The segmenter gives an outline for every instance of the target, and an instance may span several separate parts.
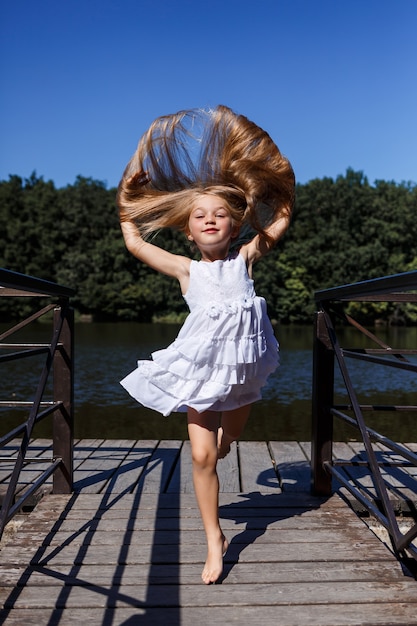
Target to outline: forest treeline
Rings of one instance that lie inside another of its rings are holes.
[[[116,189],[107,189],[105,183],[79,176],[73,185],[60,188],[33,173],[29,180],[11,175],[7,181],[0,181],[0,266],[72,287],[77,291],[72,303],[78,313],[91,315],[94,320],[173,321],[182,320],[187,310],[176,281],[156,273],[133,258],[125,248],[120,230],[115,202]],[[281,323],[311,323],[314,310],[314,290],[417,269],[417,186],[413,183],[398,183],[381,180],[371,184],[363,173],[350,169],[336,178],[315,179],[305,184],[297,184],[295,208],[290,228],[275,250],[255,266],[256,291],[267,299],[270,316]],[[377,318],[417,323],[417,309],[415,305],[362,304],[351,304],[356,317],[370,324]],[[187,241],[181,233],[168,231],[159,233],[155,241],[173,252],[191,254]],[[11,309],[9,298],[0,298],[1,319],[23,314],[29,303],[23,299]]]

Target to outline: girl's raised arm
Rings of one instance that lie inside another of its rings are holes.
[[[253,264],[268,253],[285,233],[290,223],[291,217],[290,213],[285,215],[281,215],[278,219],[265,229],[265,231],[268,237],[265,237],[260,234],[258,234],[250,241],[242,246],[240,252],[246,260],[249,271]]]
[[[121,227],[126,247],[132,255],[153,269],[159,272],[178,279],[180,283],[184,293],[185,293],[189,276],[190,259],[184,256],[174,254],[146,241],[142,238],[136,225],[130,221],[122,221]]]

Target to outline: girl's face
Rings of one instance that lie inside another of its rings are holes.
[[[232,238],[237,236],[239,231],[239,227],[235,225],[225,202],[220,196],[207,194],[199,196],[195,201],[189,217],[187,235],[189,240],[194,242],[202,253],[206,251],[215,252],[218,248],[220,256],[224,254],[224,250],[228,251]]]

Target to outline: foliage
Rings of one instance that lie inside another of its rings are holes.
[[[184,318],[187,309],[175,281],[159,274],[135,260],[125,249],[119,226],[114,189],[107,189],[102,182],[79,176],[73,185],[57,189],[51,181],[45,181],[34,173],[28,180],[13,175],[6,181],[0,181],[0,265],[8,269],[50,280],[77,289],[73,303],[78,312],[92,314],[95,319],[150,321],[157,319],[176,320]],[[417,269],[414,243],[417,239],[417,188],[415,184],[378,181],[371,185],[363,173],[348,169],[345,175],[335,178],[315,179],[303,185],[297,184],[296,202],[291,228],[274,251],[254,268],[257,292],[266,298],[271,318],[283,323],[310,323],[314,312],[314,290]],[[417,306],[410,304],[397,305],[352,303],[349,311],[364,322],[371,322],[378,318],[417,323]],[[155,242],[176,253],[191,255],[185,236],[179,233],[169,231],[159,233]],[[30,304],[23,299],[13,311],[5,298],[0,303],[1,318],[22,315]]]

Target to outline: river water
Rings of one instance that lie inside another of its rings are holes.
[[[119,384],[119,380],[135,368],[137,359],[149,358],[151,352],[164,347],[174,339],[180,326],[167,324],[138,324],[132,323],[92,324],[75,324],[75,437],[126,439],[185,439],[187,435],[185,414],[174,414],[167,418],[141,406],[132,399]],[[275,330],[281,346],[281,365],[269,380],[261,401],[254,405],[243,437],[249,440],[311,440],[312,334],[312,327],[281,326]],[[350,360],[348,364],[361,404],[378,404],[417,405],[417,374]],[[1,365],[1,400],[10,399],[27,400],[32,398],[42,365],[41,361],[34,358],[22,363],[12,362]],[[370,425],[389,437],[398,441],[417,441],[417,415],[410,412],[399,412],[394,415],[381,412],[366,419]],[[391,346],[417,349],[417,328],[399,328],[378,329],[378,336]],[[21,421],[24,412],[3,408],[0,412],[2,434]],[[343,329],[343,346],[356,347],[370,347],[370,343],[352,329]],[[43,324],[35,324],[30,334],[30,341],[43,341],[49,337],[50,328]],[[358,433],[336,421],[335,440],[357,439]],[[347,402],[340,375],[336,371],[336,402]],[[50,425],[46,421],[36,427],[35,436],[50,436]]]

